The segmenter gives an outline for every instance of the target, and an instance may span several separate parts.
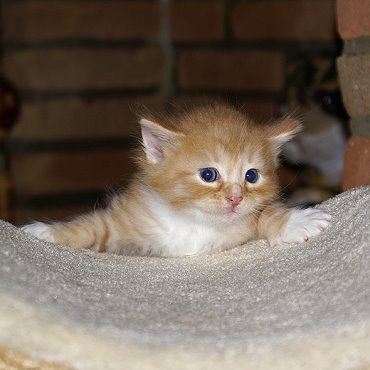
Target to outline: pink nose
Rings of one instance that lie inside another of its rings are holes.
[[[242,196],[230,196],[226,198],[228,199],[231,204],[231,205],[235,207],[235,206],[239,205],[243,198]]]

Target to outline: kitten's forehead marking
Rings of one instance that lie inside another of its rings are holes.
[[[216,168],[219,170],[222,178],[229,182],[238,183],[244,179],[245,173],[248,170],[253,168],[258,170],[264,167],[265,163],[261,155],[260,150],[251,152],[250,148],[245,148],[243,152],[237,153],[229,153],[223,147],[218,148],[218,152],[214,159]]]

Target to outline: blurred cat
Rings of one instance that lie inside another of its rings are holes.
[[[196,108],[173,116],[159,117],[148,115],[140,120],[142,139],[142,148],[137,150],[135,155],[139,170],[126,190],[112,199],[108,207],[94,212],[78,216],[66,222],[45,223],[37,222],[24,226],[23,230],[41,239],[54,243],[67,245],[75,249],[86,248],[101,252],[135,255],[182,256],[204,254],[224,250],[238,246],[252,239],[266,238],[271,245],[290,242],[303,242],[318,234],[328,226],[331,216],[318,209],[290,209],[277,202],[279,195],[277,176],[278,158],[281,147],[301,129],[300,123],[291,118],[285,118],[270,124],[258,125],[241,112],[227,105],[219,103]]]
[[[322,56],[309,53],[304,53],[289,64],[284,99],[280,107],[280,113],[293,111],[304,119],[304,130],[283,147],[282,155],[285,160],[283,168],[289,171],[292,178],[295,171],[295,185],[292,180],[284,181],[290,176],[284,176],[281,183],[286,190],[286,204],[294,206],[317,204],[339,193],[341,188],[345,146],[347,138],[348,127],[348,118],[343,105],[340,93],[338,79],[335,66],[335,59],[331,56]]]

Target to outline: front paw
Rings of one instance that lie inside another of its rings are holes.
[[[52,234],[52,227],[49,225],[45,223],[41,222],[34,222],[34,223],[26,225],[22,227],[21,226],[21,230],[34,236],[38,238],[39,239],[47,241],[53,243],[55,242],[54,238]]]
[[[270,241],[271,246],[283,243],[305,242],[309,239],[319,234],[328,227],[331,217],[332,216],[319,209],[309,208],[307,209],[293,209],[290,214],[287,222],[282,228],[281,233]]]

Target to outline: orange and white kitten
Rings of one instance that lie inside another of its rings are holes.
[[[271,245],[294,242],[303,242],[323,231],[329,224],[330,216],[319,209],[290,209],[275,201],[279,196],[276,173],[281,146],[300,130],[301,125],[290,117],[268,125],[258,125],[242,113],[222,103],[197,108],[176,117],[169,117],[159,120],[148,116],[140,120],[142,139],[142,149],[137,153],[138,171],[126,191],[114,197],[107,208],[78,216],[67,222],[44,223],[38,222],[24,226],[23,230],[39,238],[53,243],[66,245],[78,249],[85,248],[97,251],[133,255],[182,256],[204,254],[236,247],[252,239],[266,238]]]

